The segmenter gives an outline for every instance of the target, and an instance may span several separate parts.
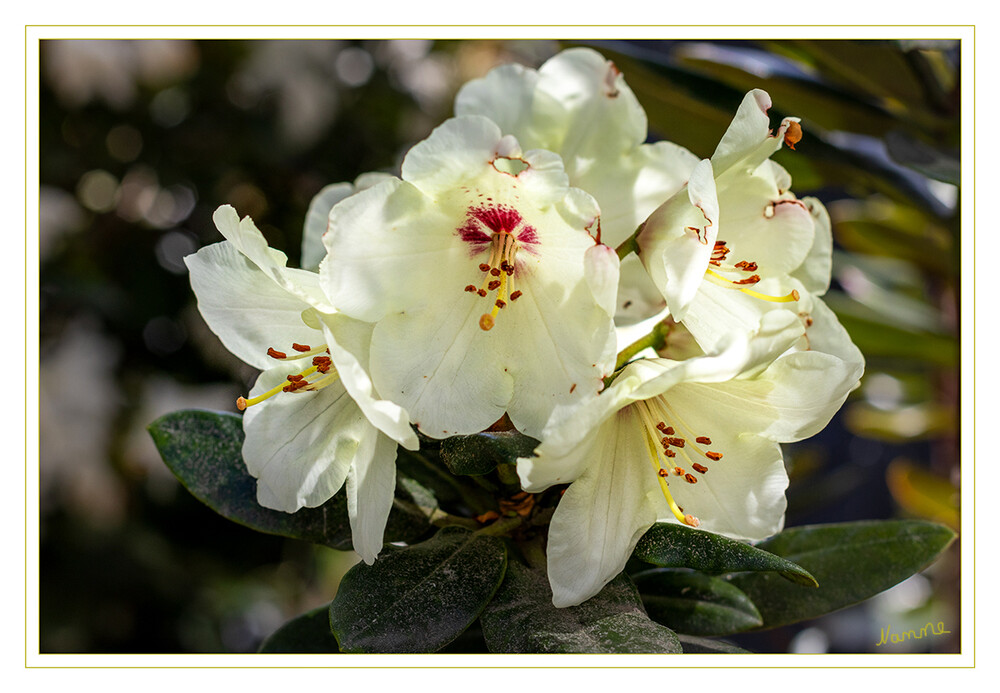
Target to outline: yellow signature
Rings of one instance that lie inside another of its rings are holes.
[[[930,635],[940,635],[949,634],[951,631],[945,629],[943,621],[940,621],[935,624],[931,621],[918,630],[912,629],[898,633],[891,633],[891,626],[881,629],[880,640],[876,643],[876,647],[889,643],[900,643],[910,639],[921,639]]]

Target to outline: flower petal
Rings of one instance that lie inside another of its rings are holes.
[[[346,488],[353,547],[366,563],[372,565],[383,547],[385,526],[393,503],[396,479],[396,443],[372,427],[360,441],[355,461],[351,467],[346,480]]]
[[[330,215],[330,231],[323,238],[329,255],[320,265],[320,282],[336,309],[357,319],[374,322],[415,302],[429,302],[442,293],[454,288],[448,280],[468,258],[465,250],[453,242],[454,220],[444,214],[436,203],[411,184],[394,178],[347,198],[332,209]],[[449,228],[449,233],[433,232]],[[421,291],[415,294],[413,287],[420,287]]]
[[[752,335],[758,331],[763,318],[768,312],[796,309],[797,302],[772,302],[749,295],[734,288],[721,287],[706,281],[702,283],[685,316],[684,324],[705,352],[715,351],[718,346],[734,334]],[[791,277],[764,278],[752,287],[754,291],[773,297],[785,296],[794,291],[799,292],[800,297],[805,294],[804,287]]]
[[[416,145],[406,154],[401,169],[401,177],[428,195],[438,198],[483,176],[487,166],[498,172],[502,171],[503,160],[514,161],[527,158],[517,140],[509,135],[503,135],[495,123],[482,116],[463,116],[449,119],[436,128],[429,137]],[[547,179],[543,188],[550,188],[547,194],[552,201],[562,198],[568,186],[568,180],[558,156],[535,149],[536,157],[529,176]],[[533,187],[524,186],[528,194],[538,195],[538,183]]]
[[[260,269],[252,263],[230,241],[207,246],[185,259],[193,289],[197,297],[199,310],[212,331],[219,336],[226,348],[245,362],[263,370],[274,365],[274,360],[266,356],[269,347],[281,348],[294,342],[312,345],[319,333],[304,323],[300,314],[310,306],[300,296],[292,294],[277,284],[264,278]],[[318,276],[302,272],[295,275],[302,287],[312,287],[309,291],[318,291]]]
[[[316,271],[326,252],[322,239],[328,227],[330,209],[337,203],[355,193],[355,187],[349,183],[337,183],[325,187],[313,197],[309,206],[304,223],[301,252],[301,267],[307,270]]]
[[[216,226],[223,236],[260,269],[262,273],[291,294],[298,296],[307,303],[321,310],[333,310],[322,291],[309,279],[314,273],[286,267],[287,257],[284,253],[269,247],[266,240],[249,216],[240,221],[235,210],[231,205],[223,205],[218,208],[212,216]]]
[[[806,197],[801,200],[810,212],[814,226],[813,242],[809,252],[799,268],[793,272],[792,276],[799,280],[808,291],[818,296],[824,295],[829,288],[832,271],[832,252],[833,242],[830,217],[824,205],[814,197]]]
[[[386,173],[378,172],[368,172],[358,176],[353,183],[339,183],[326,186],[311,200],[304,224],[300,264],[302,268],[311,271],[317,271],[322,260],[327,252],[322,239],[328,228],[330,211],[336,204],[359,191],[372,187],[394,177]]]
[[[258,481],[258,502],[265,507],[290,512],[306,507],[320,506],[342,487],[350,467],[358,458],[361,441],[377,432],[368,421],[340,383],[335,383],[318,391],[308,392],[281,393],[248,408],[244,416],[245,439],[243,453],[248,470]],[[250,394],[256,396],[280,383],[293,370],[287,363],[262,373]]]
[[[671,493],[679,506],[700,519],[700,528],[742,540],[761,540],[781,530],[786,505],[785,492],[788,482],[779,445],[754,433],[762,417],[761,413],[735,407],[721,407],[718,385],[687,382],[675,386],[664,397],[676,417],[673,423],[683,422],[685,437],[706,436],[711,440],[710,450],[723,453],[723,458],[718,461],[701,460],[709,470],[702,474],[697,474],[696,483],[674,483],[670,485]],[[659,519],[677,522],[665,503]],[[688,455],[697,462],[698,455],[692,452]],[[771,417],[778,419],[775,411]]]
[[[551,144],[561,138],[560,117],[561,107],[556,100],[547,94],[536,89],[539,77],[538,72],[518,64],[505,64],[493,69],[483,77],[468,82],[462,86],[456,96],[454,110],[456,116],[478,115],[487,117],[499,126],[502,132],[514,135],[523,146],[529,149],[539,148],[552,149]]]
[[[797,122],[798,118],[785,118],[776,133],[771,135],[767,111],[771,106],[770,96],[762,90],[754,89],[746,94],[732,122],[717,147],[711,158],[717,176],[720,180],[720,188],[724,176],[735,173],[755,170],[781,147],[784,135],[792,122]]]
[[[789,194],[781,195],[776,186],[768,177],[750,173],[743,173],[730,177],[728,183],[718,188],[719,218],[719,240],[724,240],[729,251],[726,264],[732,265],[740,260],[757,263],[756,273],[764,277],[774,277],[791,273],[803,263],[813,246],[815,234],[813,217],[806,205]]]
[[[407,412],[396,403],[380,399],[369,374],[371,341],[375,324],[358,321],[341,314],[318,314],[332,360],[344,386],[372,424],[395,441],[410,450],[418,450],[419,442],[410,424]]]
[[[640,250],[639,256],[650,276],[665,298],[675,320],[682,320],[704,278],[719,230],[719,207],[711,163],[705,159],[695,167],[687,186],[654,211],[646,221],[637,239]]]
[[[636,461],[648,458],[648,452],[642,449],[643,438],[634,434],[639,423],[634,412],[623,410],[596,433],[585,472],[567,490],[560,499],[550,525],[547,546],[548,575],[553,591],[553,602],[556,607],[574,606],[595,595],[621,571],[639,539],[657,520],[657,506],[651,499],[659,492],[655,485],[655,475]]]
[[[863,358],[833,314],[819,299],[813,299],[811,313],[805,329],[807,349],[793,349],[781,354],[764,368],[732,380],[702,385],[703,389],[715,391],[714,406],[720,420],[741,421],[745,429],[777,442],[793,442],[814,435],[824,428],[852,390],[857,387],[864,368]],[[758,361],[768,362],[766,355]]]
[[[602,224],[602,241],[616,248],[637,229],[640,224],[664,202],[683,188],[699,161],[696,156],[684,148],[669,142],[662,141],[641,145],[629,151],[593,161],[587,169],[569,171],[571,184],[592,194],[600,205]]]
[[[567,171],[576,172],[596,159],[613,157],[608,156],[639,145],[646,139],[647,123],[645,112],[615,65],[592,49],[578,47],[564,50],[546,62],[539,70],[538,90],[555,98],[564,109],[563,119],[564,135],[556,150],[567,162]]]
[[[376,324],[371,343],[372,378],[381,393],[410,412],[414,422],[425,435],[439,438],[482,431],[504,414],[513,394],[514,378],[508,371],[497,365],[505,362],[495,354],[498,334],[514,327],[506,318],[492,332],[485,332],[478,327],[482,306],[470,301],[456,301],[441,307],[388,315]],[[420,348],[401,348],[409,344]]]
[[[632,326],[665,311],[667,307],[664,297],[637,256],[631,253],[623,259],[620,266],[620,276],[615,317],[615,324],[622,327]]]
[[[620,263],[617,253],[611,247],[601,244],[587,249],[584,254],[584,275],[599,306],[610,316],[614,315],[616,306]]]

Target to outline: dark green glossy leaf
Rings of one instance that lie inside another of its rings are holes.
[[[659,568],[641,572],[632,576],[650,618],[670,628],[676,632],[694,635],[724,635],[748,630],[762,624],[760,615],[750,600],[745,594],[722,579],[684,570]]]
[[[776,107],[781,109],[784,114],[803,117],[825,129],[832,130],[847,130],[878,136],[894,125],[894,118],[884,110],[865,101],[846,98],[843,93],[807,79],[774,77],[767,82],[766,89]],[[684,63],[692,69],[745,93],[761,86],[760,77],[736,66],[693,57],[683,57]]]
[[[913,169],[931,178],[955,185],[960,185],[961,169],[958,153],[943,150],[920,141],[904,132],[893,131],[886,134],[885,141],[890,157],[898,163]]]
[[[956,535],[947,527],[929,522],[912,520],[891,520],[808,526],[789,529],[757,546],[800,564],[814,575],[821,585],[817,588],[809,589],[790,586],[767,573],[740,573],[727,578],[749,596],[763,617],[763,629],[814,618],[872,597],[925,568],[946,549]]]
[[[680,143],[700,157],[710,156],[728,127],[744,94],[752,88],[762,88],[771,95],[774,106],[771,115],[773,124],[783,116],[802,116],[805,136],[794,152],[782,150],[774,158],[791,173],[796,190],[803,191],[824,186],[844,185],[853,190],[871,190],[901,201],[915,201],[929,209],[939,209],[939,203],[929,199],[927,191],[877,157],[864,155],[825,140],[826,132],[849,132],[881,137],[888,131],[908,126],[920,128],[935,127],[931,134],[956,130],[949,120],[939,120],[926,110],[921,116],[921,123],[907,124],[913,109],[898,109],[898,103],[881,103],[864,93],[852,94],[837,86],[810,77],[800,78],[779,71],[764,78],[754,70],[742,69],[718,53],[710,42],[681,46],[669,53],[645,50],[632,44],[614,44],[613,49],[602,51],[620,67],[647,114],[652,135]],[[749,43],[742,49],[754,49]],[[788,47],[790,42],[778,42]]]
[[[488,654],[489,650],[486,645],[479,622],[477,620],[454,640],[440,650],[439,653],[463,654]]]
[[[824,78],[838,87],[843,99],[849,94],[859,101],[877,101],[902,120],[917,120],[928,128],[937,122],[928,110],[927,94],[918,74],[911,66],[902,45],[898,42],[878,40],[801,40],[791,42],[799,54],[819,69]]]
[[[723,536],[670,523],[658,523],[648,530],[638,543],[632,556],[649,563],[662,567],[691,568],[705,573],[716,574],[740,571],[775,571],[788,580],[804,585],[815,586],[817,581],[806,570],[792,562],[745,543],[736,541]]]
[[[450,527],[442,530],[428,541],[405,548],[388,547],[373,565],[357,564],[344,577],[329,610],[332,628],[343,652],[409,653],[437,651],[458,637],[474,621],[500,585],[506,566],[506,549],[503,541],[495,537],[479,536],[458,528]]]
[[[352,546],[346,495],[342,491],[317,508],[304,508],[292,514],[261,507],[256,501],[256,480],[246,471],[241,452],[244,437],[241,415],[200,410],[184,410],[165,415],[150,424],[149,430],[164,461],[179,480],[194,496],[224,517],[258,531],[309,541],[341,550],[350,550]],[[413,483],[401,486],[386,528],[386,541],[407,541],[424,534],[430,525],[415,499],[415,495],[427,502],[427,495],[416,492]]]
[[[500,463],[514,464],[518,457],[530,456],[540,441],[512,430],[508,431],[485,432],[448,438],[441,442],[440,454],[442,460],[454,475],[481,475],[489,473]]]
[[[530,569],[519,563],[511,562],[502,587],[481,616],[484,637],[490,650],[497,653],[676,653],[682,651],[677,636],[667,628],[650,620],[644,610],[635,587],[623,573],[617,576],[597,595],[579,606],[560,608],[553,607],[551,590],[544,572]]]
[[[310,611],[287,622],[264,641],[259,649],[259,653],[338,653],[339,649],[330,627],[328,605]]]
[[[751,652],[730,643],[726,641],[682,634],[677,634],[682,645],[684,654],[751,654]]]

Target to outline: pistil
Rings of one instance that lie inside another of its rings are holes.
[[[511,233],[503,230],[492,234],[490,262],[479,264],[479,269],[486,274],[483,283],[478,289],[473,285],[468,285],[464,291],[477,294],[481,297],[486,297],[495,290],[496,294],[491,311],[482,315],[479,321],[479,327],[485,331],[492,329],[500,310],[504,309],[510,301],[515,301],[522,295],[521,291],[514,289],[515,260],[518,248],[517,241]]]
[[[780,303],[799,301],[799,293],[795,289],[783,296],[773,296],[761,293],[749,288],[761,281],[760,275],[756,274],[737,280],[728,279],[711,269],[706,269],[705,277],[707,281],[727,289],[734,289],[761,300]],[[748,272],[757,269],[756,263],[748,263],[743,267],[738,263],[731,267],[718,266],[722,271],[731,272]]]

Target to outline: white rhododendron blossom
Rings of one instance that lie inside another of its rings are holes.
[[[458,115],[482,115],[494,121],[504,134],[514,135],[524,148],[540,148],[558,153],[563,160],[571,184],[588,192],[597,200],[601,210],[601,241],[613,248],[624,242],[661,203],[683,187],[699,159],[680,145],[665,141],[647,143],[647,116],[616,65],[590,48],[571,48],[556,55],[536,70],[515,64],[498,66],[484,77],[465,84],[456,96],[455,111]],[[619,322],[629,322],[653,315],[662,302],[635,257],[623,260],[621,290],[617,301]]]
[[[329,339],[327,323],[338,325],[338,334],[359,343],[370,337],[371,326],[327,313],[332,310],[320,288],[317,273],[287,267],[285,254],[270,248],[249,217],[240,220],[231,206],[218,208],[213,219],[226,241],[208,246],[185,259],[202,316],[231,352],[262,372],[247,398],[239,398],[238,407],[245,410],[243,456],[249,472],[257,479],[257,498],[262,506],[291,513],[300,508],[321,506],[346,484],[349,516],[355,550],[370,564],[382,549],[383,532],[394,495],[397,443],[414,450],[419,446],[404,409],[378,398],[364,379],[364,364]],[[352,389],[349,393],[339,372],[350,372]]]
[[[822,317],[806,326],[790,311],[774,311],[765,316],[760,333],[751,342],[738,336],[716,354],[677,361],[656,358],[636,360],[626,366],[605,392],[578,407],[559,410],[545,430],[534,457],[518,459],[518,469],[524,489],[537,493],[553,485],[570,483],[551,520],[547,545],[548,572],[555,606],[573,606],[595,595],[622,569],[639,539],[657,521],[677,522],[743,540],[760,540],[782,530],[787,479],[779,443],[804,439],[823,428],[858,382],[864,365],[860,354],[832,315],[819,306]]]
[[[785,142],[794,147],[802,132],[796,118],[785,118],[776,132],[770,132],[767,111],[772,103],[766,93],[756,89],[747,94],[713,156],[692,175],[689,185],[660,206],[647,220],[637,238],[639,256],[665,300],[673,318],[684,323],[704,349],[710,350],[734,330],[752,334],[765,311],[795,306],[804,291],[822,294],[829,285],[831,242],[828,216],[819,201],[809,198],[800,201],[789,190],[792,181],[785,170],[768,158]]]
[[[523,151],[518,142],[486,118],[469,116],[448,120],[406,154],[399,179],[391,178],[349,197],[333,207],[324,241],[329,254],[320,267],[321,286],[342,314],[375,324],[370,344],[371,377],[379,393],[404,407],[423,434],[438,438],[484,430],[506,414],[521,432],[537,436],[555,405],[576,401],[598,392],[615,361],[615,338],[612,319],[618,276],[618,259],[614,251],[594,240],[600,210],[591,196],[570,186],[559,156],[544,150]]]

